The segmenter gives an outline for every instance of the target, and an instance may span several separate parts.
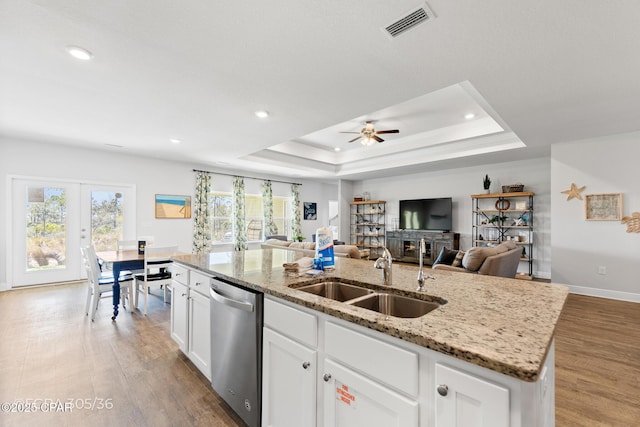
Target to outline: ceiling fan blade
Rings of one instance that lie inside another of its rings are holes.
[[[385,140],[381,138],[374,134],[373,136],[372,134],[372,138],[374,139],[380,143],[384,141]]]
[[[338,132],[341,133],[350,133],[355,134],[359,134],[362,132],[358,132],[342,131]]]
[[[384,134],[399,133],[399,130],[395,129],[397,130],[385,130],[377,131],[374,133],[379,134]]]
[[[351,143],[356,141],[362,137],[361,135],[357,137],[347,142]]]

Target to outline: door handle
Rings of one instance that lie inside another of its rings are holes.
[[[214,289],[210,289],[210,295],[212,299],[224,305],[230,306],[230,307],[238,309],[249,312],[254,312],[254,305],[250,303],[243,301],[238,301],[224,296],[219,293]]]

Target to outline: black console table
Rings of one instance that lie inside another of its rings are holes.
[[[423,255],[423,262],[428,265],[433,264],[442,247],[446,247],[450,249],[459,249],[459,233],[447,232],[439,232],[415,230],[398,230],[396,231],[387,231],[386,236],[387,246],[394,260],[404,262],[419,263],[419,244],[421,239],[424,238],[426,251]]]

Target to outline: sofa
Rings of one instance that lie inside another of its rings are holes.
[[[285,241],[277,239],[268,239],[261,244],[261,248],[276,248],[290,250],[300,252],[306,256],[315,257],[315,242],[299,242]],[[359,259],[361,258],[361,253],[357,246],[351,245],[334,245],[334,256],[339,257],[343,257]]]
[[[463,253],[461,258],[460,251],[449,251],[444,247],[438,256],[431,269],[472,273],[510,278],[515,278],[522,253],[522,249],[516,245],[514,241],[506,241],[496,246],[488,247],[474,247]],[[453,264],[448,264],[452,256],[454,257]],[[456,266],[456,256],[461,266]],[[458,253],[452,255],[452,252]]]

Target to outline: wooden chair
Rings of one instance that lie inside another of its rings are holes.
[[[164,303],[168,302],[168,292],[172,289],[170,288],[171,280],[171,270],[172,262],[169,258],[178,253],[178,246],[170,246],[166,247],[149,247],[145,248],[143,274],[134,274],[134,284],[135,288],[134,301],[135,306],[138,307],[139,294],[142,292],[144,299],[144,314],[147,315],[147,304],[149,290],[151,285],[164,286]]]
[[[85,310],[87,316],[91,311],[91,320],[94,321],[98,306],[99,300],[108,296],[111,297],[111,292],[113,291],[114,278],[112,272],[101,272],[93,246],[81,248],[82,260],[86,271],[88,283],[88,289]],[[126,300],[129,299],[129,311],[132,311],[133,292],[132,287],[133,277],[130,271],[122,271],[118,279],[121,291],[120,295],[122,307],[126,308]],[[108,292],[110,295],[103,295]]]

